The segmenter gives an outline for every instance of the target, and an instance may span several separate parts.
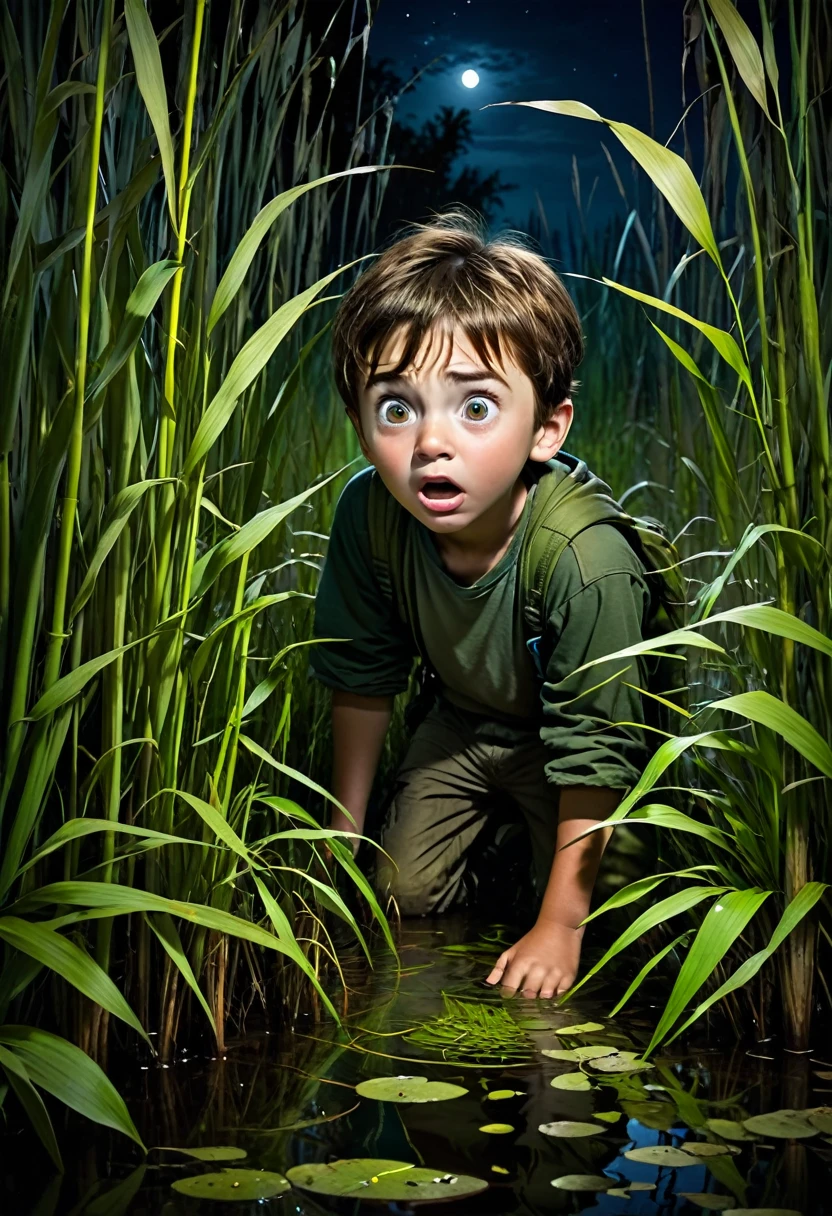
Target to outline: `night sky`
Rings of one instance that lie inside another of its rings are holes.
[[[626,213],[600,144],[603,139],[622,172],[630,163],[614,136],[604,125],[520,108],[480,109],[495,101],[580,99],[606,117],[625,121],[649,133],[649,109],[640,0],[421,0],[382,0],[369,40],[370,57],[389,59],[395,71],[407,79],[438,56],[443,57],[399,101],[398,120],[417,127],[444,106],[471,108],[474,142],[464,161],[487,174],[496,169],[519,189],[506,193],[503,223],[526,229],[530,209],[536,209],[535,190],[540,191],[550,226],[564,229],[567,214],[575,212],[572,191],[572,154],[577,156],[584,202],[597,175],[599,180],[589,217],[589,227],[601,224],[614,208]],[[682,0],[646,0],[657,139],[667,141],[681,115]],[[480,84],[471,90],[461,82],[462,73],[471,68],[479,74]],[[688,66],[688,104],[698,92]]]

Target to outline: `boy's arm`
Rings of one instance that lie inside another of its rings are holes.
[[[493,984],[500,983],[509,995],[520,990],[523,996],[549,998],[567,991],[576,979],[584,930],[581,923],[589,913],[590,901],[602,854],[613,828],[598,831],[568,848],[567,844],[598,821],[609,816],[623,797],[623,790],[577,785],[561,788],[556,850],[550,875],[535,926],[499,958],[486,982]]]
[[[366,696],[333,689],[332,698],[333,772],[332,792],[354,818],[354,825],[337,808],[333,812],[330,825],[333,829],[362,833],[367,804],[393,710],[393,696]],[[354,851],[359,842],[353,841]]]

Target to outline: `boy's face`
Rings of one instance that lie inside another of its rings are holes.
[[[572,421],[572,404],[568,400],[556,408],[550,421],[536,427],[534,384],[505,348],[502,361],[492,358],[496,374],[487,370],[461,328],[450,334],[430,333],[411,364],[397,380],[383,378],[396,366],[403,349],[403,334],[395,334],[381,353],[375,377],[360,393],[360,441],[365,457],[376,467],[385,485],[399,503],[437,535],[456,535],[460,541],[479,535],[483,529],[470,527],[481,519],[498,527],[505,508],[514,503],[520,472],[528,458],[542,462],[552,458],[563,443]]]

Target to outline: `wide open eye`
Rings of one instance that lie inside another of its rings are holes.
[[[488,398],[480,397],[473,397],[466,402],[464,409],[466,419],[474,421],[484,421],[489,419],[495,414],[495,408],[493,403]]]
[[[382,422],[389,425],[400,425],[408,421],[410,415],[410,411],[408,406],[399,400],[395,399],[389,399],[382,402],[379,409],[379,416]]]

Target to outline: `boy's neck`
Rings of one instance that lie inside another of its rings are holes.
[[[528,494],[528,489],[523,477],[519,476],[516,482],[503,497],[493,504],[491,508],[458,533],[446,536],[432,534],[433,541],[448,572],[460,581],[470,583],[480,578],[498,563],[509,547],[521,517]]]

